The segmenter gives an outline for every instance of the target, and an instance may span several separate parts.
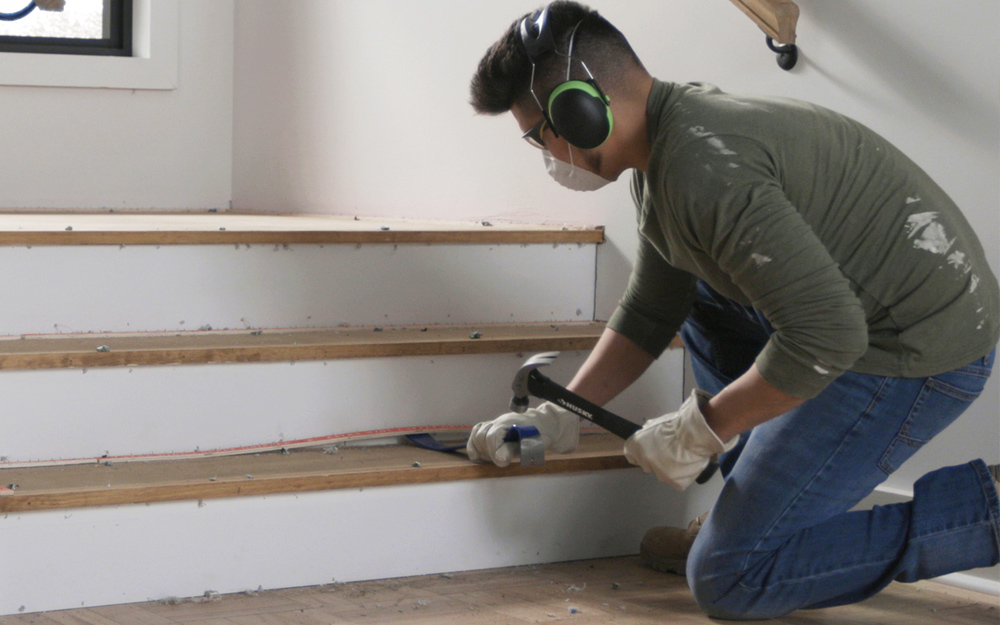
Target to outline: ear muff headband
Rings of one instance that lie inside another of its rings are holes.
[[[528,54],[530,62],[534,65],[548,52],[555,50],[555,44],[551,30],[548,23],[549,6],[546,7],[532,16],[523,18],[519,26],[519,32],[520,38]]]
[[[567,53],[567,80],[557,86],[550,95],[547,106],[543,107],[536,97],[536,101],[556,135],[565,138],[570,145],[583,149],[596,148],[605,142],[613,129],[613,118],[609,104],[610,100],[601,90],[586,64],[580,61],[589,76],[589,80],[569,80],[576,31],[582,22],[578,22],[574,27],[570,36]],[[532,16],[524,18],[519,25],[519,34],[533,68],[531,92],[535,97],[533,88],[535,64],[548,52],[556,52],[554,39],[549,22],[549,5]]]
[[[607,97],[590,81],[572,80],[561,83],[553,90],[548,102],[548,113],[554,128],[559,130],[567,142],[581,149],[593,149],[603,144],[610,135],[613,128],[613,118]]]

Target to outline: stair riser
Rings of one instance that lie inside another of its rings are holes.
[[[507,411],[512,377],[528,355],[493,354],[487,355],[267,363],[0,372],[0,396],[4,397],[0,454],[13,462],[22,461],[215,449],[386,428],[426,425],[470,425]],[[638,421],[664,412],[680,402],[678,379],[681,352],[669,351],[635,387],[609,406]],[[567,351],[544,372],[555,381],[566,385],[587,354]]]
[[[635,469],[595,473],[498,479],[275,496],[17,514],[0,516],[0,552],[18,567],[0,568],[0,614],[40,611],[203,595],[208,590],[224,593],[301,586],[633,554],[646,528],[666,523],[680,525],[708,507],[717,491],[712,485],[691,490],[686,498]]]
[[[595,245],[567,244],[531,245],[428,245],[164,246],[0,247],[0,294],[0,335],[106,332],[179,331],[205,328],[222,329],[513,322],[589,320],[593,318]]]

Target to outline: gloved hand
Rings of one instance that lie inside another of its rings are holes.
[[[730,450],[737,444],[739,437],[735,436],[725,442],[721,441],[704,419],[700,408],[712,398],[708,393],[695,389],[678,411],[648,421],[625,442],[624,450],[626,459],[631,463],[640,466],[646,473],[654,473],[658,479],[682,491],[688,487],[707,466],[712,456]]]
[[[578,445],[580,428],[580,418],[573,413],[550,402],[546,402],[535,408],[530,408],[524,413],[507,413],[493,420],[480,423],[473,427],[467,445],[467,451],[470,459],[479,462],[491,462],[501,467],[507,467],[519,451],[519,443],[512,442],[504,443],[503,439],[512,425],[532,425],[538,429],[545,449],[560,453],[566,453],[574,450]]]

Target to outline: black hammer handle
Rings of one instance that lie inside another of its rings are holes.
[[[608,411],[603,408],[592,403],[559,385],[554,383],[534,368],[529,375],[527,385],[530,394],[552,402],[580,416],[609,431],[622,439],[628,439],[640,426]]]
[[[559,385],[554,383],[534,368],[528,376],[527,384],[529,393],[537,397],[550,401],[607,430],[624,440],[630,438],[641,426],[608,411],[601,407],[594,404]],[[708,481],[714,474],[718,467],[718,463],[713,460],[697,478],[695,483],[702,484]]]

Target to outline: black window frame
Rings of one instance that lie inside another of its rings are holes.
[[[109,37],[101,39],[88,39],[49,37],[31,37],[0,35],[0,52],[8,52],[42,54],[59,54],[132,57],[132,21],[133,13],[132,0],[105,0],[105,9],[107,13]]]

